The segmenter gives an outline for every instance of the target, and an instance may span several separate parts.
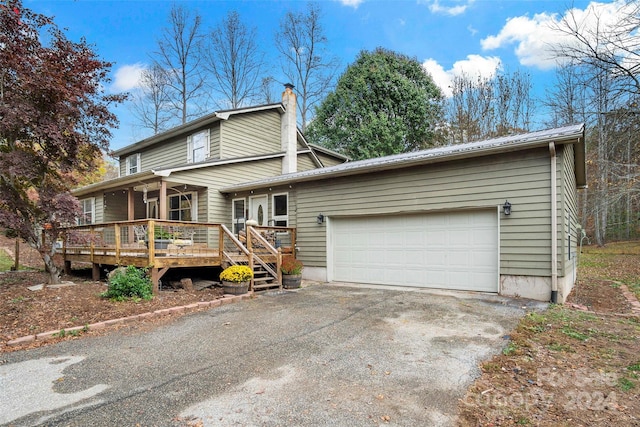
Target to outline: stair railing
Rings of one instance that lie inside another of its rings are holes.
[[[254,254],[239,240],[235,236],[224,224],[221,224],[222,233],[220,233],[220,249],[223,260],[228,262],[231,265],[237,265],[240,258],[246,258],[246,262],[249,268],[253,271],[254,267]],[[253,291],[254,282],[253,277],[250,282],[250,291]],[[237,251],[237,255],[233,253]]]
[[[249,250],[254,256],[254,260],[264,268],[277,282],[280,288],[282,288],[282,275],[281,271],[282,259],[282,253],[280,248],[277,249],[260,234],[257,230],[250,226],[247,226],[247,246]],[[269,262],[264,260],[265,256],[261,256],[263,252],[271,256],[276,262]]]

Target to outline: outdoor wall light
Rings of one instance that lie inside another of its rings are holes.
[[[324,216],[321,212],[317,217],[317,224],[322,224],[324,221]]]
[[[513,205],[506,200],[503,206],[503,212],[505,216],[507,216],[511,214],[511,206]]]

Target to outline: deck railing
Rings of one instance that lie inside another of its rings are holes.
[[[72,261],[93,263],[95,277],[100,272],[96,270],[98,265],[131,265],[151,268],[152,278],[156,289],[160,277],[170,268],[178,267],[221,266],[225,264],[245,264],[253,268],[256,261],[276,276],[281,284],[279,272],[281,259],[280,253],[295,253],[295,229],[284,227],[255,227],[252,233],[254,242],[260,242],[253,248],[250,240],[237,238],[223,224],[146,219],[144,220],[124,221],[68,227],[63,232],[58,251],[63,255],[67,269]]]

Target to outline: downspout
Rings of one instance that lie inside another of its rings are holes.
[[[551,302],[555,304],[558,300],[558,286],[557,263],[558,256],[557,249],[557,177],[557,161],[555,143],[550,141],[549,145],[551,173],[551,282]]]

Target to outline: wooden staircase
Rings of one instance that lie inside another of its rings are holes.
[[[254,275],[251,284],[251,290],[255,291],[259,291],[277,288],[282,289],[281,278],[281,274],[279,274],[279,268],[282,257],[280,251],[274,248],[263,238],[256,231],[249,227],[249,237],[247,240],[247,246],[230,233],[227,228],[223,226],[225,231],[224,253],[222,265],[223,268],[233,265],[247,265],[252,268]],[[255,245],[250,244],[253,241]]]

